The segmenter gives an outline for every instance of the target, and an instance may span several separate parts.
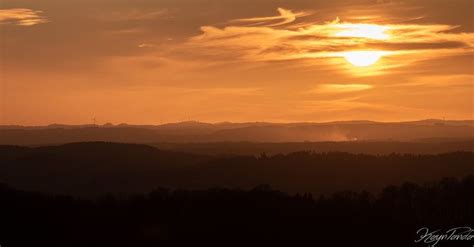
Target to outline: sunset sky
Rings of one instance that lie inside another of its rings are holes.
[[[474,1],[470,0],[273,0],[67,0],[1,0],[0,6],[0,124],[42,125],[54,123],[75,124],[91,123],[95,116],[100,123],[156,124],[192,120],[208,122],[230,121],[235,122],[315,122],[345,120],[399,121],[432,118],[473,119],[474,67]]]

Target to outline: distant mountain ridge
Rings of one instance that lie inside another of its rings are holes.
[[[432,119],[422,119],[424,120],[411,121],[389,122],[385,122],[366,120],[329,121],[327,122],[297,122],[283,123],[261,122],[225,122],[209,123],[197,121],[187,121],[154,125],[142,125],[122,123],[118,124],[106,123],[102,125],[94,124],[80,124],[76,125],[66,124],[61,124],[53,123],[55,124],[33,126],[17,125],[0,125],[0,129],[38,129],[61,128],[69,129],[74,128],[97,127],[106,127],[110,128],[125,127],[133,127],[151,129],[162,128],[166,129],[167,128],[235,128],[253,126],[293,126],[316,125],[350,124],[404,124],[436,124],[459,125],[474,125],[474,120],[454,120]]]
[[[264,122],[246,123],[232,123],[226,122],[212,124],[192,121],[159,125],[130,125],[124,124],[114,125],[110,124],[100,125],[65,125],[55,124],[47,126],[0,126],[0,144],[21,145],[36,145],[66,143],[74,142],[103,141],[137,143],[146,143],[169,142],[175,143],[192,142],[267,142],[342,141],[370,141],[377,140],[404,141],[443,138],[452,139],[461,138],[465,139],[474,138],[474,120],[446,120],[430,119],[420,121],[400,122],[346,121],[319,123],[268,123]]]

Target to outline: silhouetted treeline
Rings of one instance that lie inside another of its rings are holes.
[[[287,142],[273,143],[251,142],[220,142],[214,143],[210,142],[204,143],[157,143],[149,144],[159,149],[207,155],[258,155],[262,153],[267,153],[268,155],[285,154],[305,150],[319,152],[337,152],[360,153],[378,155],[385,155],[393,153],[430,154],[435,154],[462,151],[474,152],[474,139],[457,139],[442,138],[438,139],[428,139],[413,141],[355,141],[333,142]]]
[[[55,196],[13,189],[4,184],[0,185],[0,245],[6,246],[282,246],[429,246],[423,243],[415,244],[416,232],[421,226],[433,229],[448,229],[461,226],[471,226],[474,221],[474,175],[460,180],[448,177],[438,182],[421,185],[406,183],[400,186],[389,186],[376,195],[366,192],[341,192],[326,196],[315,197],[310,194],[289,195],[272,189],[266,185],[259,186],[251,190],[226,189],[188,190],[172,190],[161,188],[144,195],[124,196],[105,195],[96,200],[79,199],[69,196]],[[472,241],[443,241],[436,246],[472,246]]]
[[[34,148],[7,146],[0,146],[0,180],[20,189],[32,189],[47,192],[80,195],[97,195],[105,193],[144,193],[159,186],[173,188],[196,189],[206,189],[212,187],[220,187],[250,189],[260,184],[271,184],[276,188],[289,193],[303,192],[316,194],[347,190],[359,191],[364,190],[375,192],[390,184],[399,184],[405,181],[420,182],[436,180],[445,177],[460,177],[474,173],[474,152],[459,152],[431,155],[396,154],[384,155],[373,155],[332,152],[328,153],[298,152],[288,154],[248,156],[222,156],[200,155],[159,150],[153,147],[144,145],[108,143],[97,142],[95,143],[80,143]]]

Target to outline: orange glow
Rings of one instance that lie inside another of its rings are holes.
[[[389,39],[389,35],[385,32],[390,28],[386,26],[377,25],[373,24],[360,24],[346,23],[344,24],[336,24],[335,27],[342,30],[337,32],[335,35],[337,37],[344,37],[365,38],[379,40],[385,40]]]
[[[344,52],[343,56],[348,62],[357,67],[365,67],[370,66],[374,64],[381,58],[384,53],[385,52],[377,51],[352,51],[348,52]]]
[[[363,119],[383,121],[398,121],[425,118],[471,119],[473,115],[474,75],[472,64],[474,57],[474,33],[471,9],[462,4],[446,4],[441,7],[428,1],[409,1],[387,4],[383,0],[367,6],[356,0],[338,1],[318,1],[318,7],[313,9],[302,1],[286,1],[280,6],[271,1],[264,1],[256,8],[215,0],[211,9],[201,0],[191,5],[182,1],[150,1],[131,4],[103,0],[87,1],[69,14],[70,6],[60,1],[54,4],[32,0],[24,0],[21,7],[12,0],[7,0],[0,10],[0,27],[7,35],[2,36],[0,83],[0,124],[88,123],[94,115],[102,122],[149,124],[195,120],[209,122],[232,121],[236,122],[259,121],[277,122],[320,121]],[[454,8],[446,13],[446,5]]]

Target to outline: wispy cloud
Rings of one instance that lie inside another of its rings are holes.
[[[330,61],[322,58],[335,58],[344,57],[349,51],[380,51],[385,56],[401,57],[400,61],[407,60],[413,61],[427,59],[438,56],[470,53],[474,51],[474,33],[456,32],[458,26],[443,24],[408,24],[403,22],[382,24],[358,23],[345,22],[338,19],[322,23],[298,23],[297,17],[309,15],[306,11],[297,13],[279,8],[279,16],[267,17],[258,17],[234,20],[224,27],[205,26],[201,27],[202,34],[192,37],[187,44],[192,48],[194,53],[202,52],[202,56],[211,56],[215,60],[221,58],[228,60],[230,56],[235,59],[253,61],[280,61],[302,59],[320,59],[317,61]],[[281,26],[292,22],[292,26]],[[243,25],[251,22],[252,25]]]
[[[43,12],[41,11],[37,11],[29,9],[21,8],[13,8],[11,9],[0,9],[0,24],[6,24],[24,26],[31,26],[39,24],[49,22],[46,18],[42,16]]]
[[[141,43],[143,44],[139,44],[138,47],[141,48],[151,48],[155,47],[155,45],[148,43]]]
[[[321,93],[325,94],[330,93],[341,93],[354,92],[366,90],[373,88],[373,86],[372,85],[364,84],[322,84],[317,86],[317,87],[305,92],[306,93]]]
[[[279,26],[287,24],[294,22],[297,18],[298,17],[302,17],[307,16],[311,14],[310,12],[298,12],[294,13],[293,11],[282,8],[278,8],[277,10],[280,16],[260,17],[248,18],[231,20],[230,23],[249,23],[252,25],[262,25],[270,27]],[[279,22],[274,22],[277,21]]]
[[[192,89],[180,89],[183,91],[189,93],[196,93],[210,95],[226,95],[247,96],[254,96],[261,95],[262,93],[262,88],[196,88]]]
[[[173,16],[168,9],[157,9],[153,10],[135,9],[128,9],[126,10],[114,11],[110,11],[105,13],[98,11],[94,12],[94,16],[100,20],[105,21],[150,21],[158,19],[169,18]]]

